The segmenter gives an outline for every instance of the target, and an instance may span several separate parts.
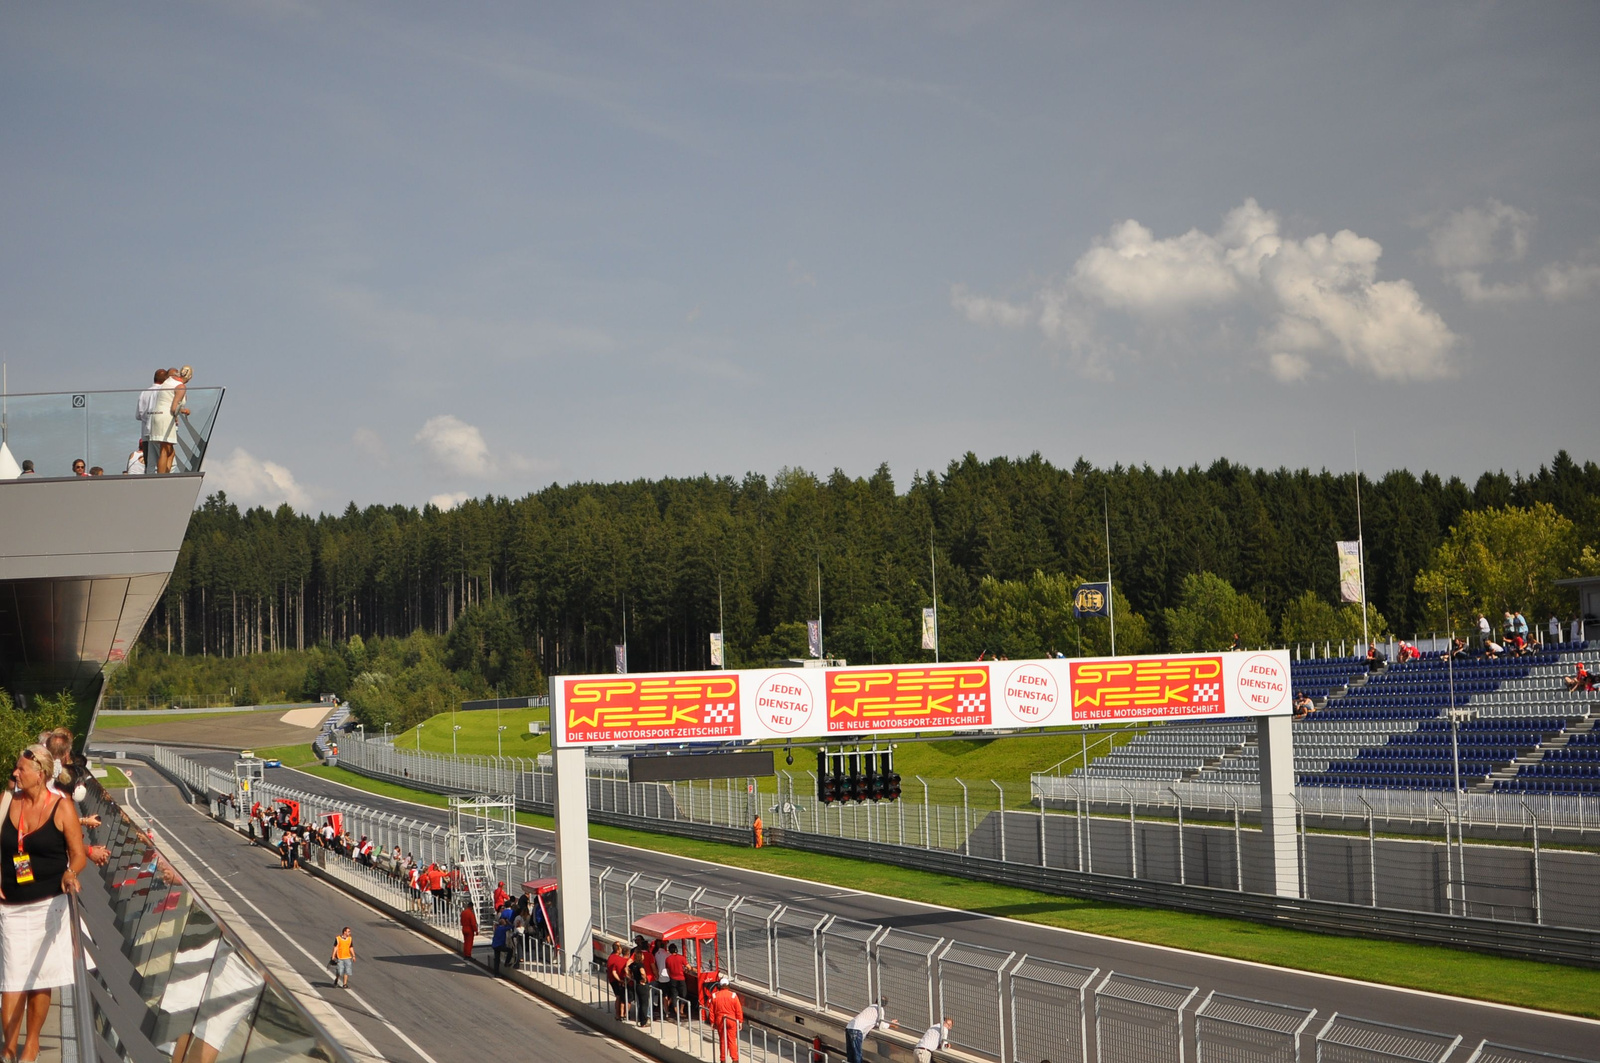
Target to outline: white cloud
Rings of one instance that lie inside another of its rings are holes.
[[[433,505],[443,511],[451,510],[474,496],[469,492],[460,492],[435,494],[428,499],[428,504]]]
[[[382,466],[388,466],[390,457],[387,445],[381,436],[376,431],[363,427],[355,430],[352,435],[352,443],[357,450],[370,460]]]
[[[1500,261],[1519,261],[1525,257],[1534,220],[1533,215],[1491,198],[1484,207],[1470,207],[1448,214],[1443,221],[1431,229],[1428,236],[1430,256],[1434,264],[1445,270],[1472,270]]]
[[[1519,280],[1495,281],[1485,280],[1485,268],[1525,260],[1535,216],[1491,198],[1483,207],[1470,207],[1449,213],[1428,232],[1429,258],[1441,268],[1466,301],[1477,304],[1507,304],[1540,297],[1552,303],[1583,297],[1600,288],[1600,268],[1588,254],[1570,261],[1550,264]]]
[[[964,285],[953,285],[951,291],[951,305],[974,324],[999,326],[1005,328],[1020,328],[1032,324],[1038,314],[1033,308],[1010,303],[1002,299],[971,295]]]
[[[450,413],[430,418],[414,438],[439,464],[453,472],[466,476],[485,477],[492,475],[496,465],[481,431],[476,426],[467,424]]]
[[[1048,338],[1077,352],[1090,375],[1109,374],[1109,346],[1097,336],[1096,308],[1122,312],[1137,322],[1167,326],[1186,313],[1252,311],[1262,315],[1257,343],[1274,377],[1285,382],[1302,379],[1312,370],[1311,355],[1336,355],[1357,369],[1388,380],[1425,379],[1448,374],[1457,339],[1437,312],[1427,306],[1409,280],[1377,280],[1381,245],[1347,230],[1297,240],[1283,235],[1279,217],[1250,198],[1226,215],[1213,234],[1196,229],[1162,239],[1136,220],[1121,221],[1076,260],[1070,277],[1041,291],[1029,307],[971,294],[959,285],[952,290],[952,305],[974,323],[1012,328],[1035,323]]]
[[[312,505],[311,496],[287,468],[275,462],[258,459],[242,448],[236,448],[224,461],[212,463],[207,471],[213,485],[224,492],[236,503],[246,506],[263,506],[274,507],[285,502],[301,512],[309,511]]]

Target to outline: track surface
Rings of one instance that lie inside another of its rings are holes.
[[[342,1014],[383,1059],[405,1063],[452,1063],[467,1059],[559,1058],[566,1063],[637,1063],[642,1057],[429,940],[303,872],[281,870],[274,855],[204,815],[152,766],[137,764],[129,772],[137,786],[123,800],[155,824],[160,842],[190,864],[311,984],[314,991]],[[336,933],[351,925],[357,958],[349,992],[335,986],[326,960]]]
[[[947,909],[849,889],[744,870],[611,843],[591,841],[592,859],[701,886],[906,930],[1137,976],[1200,987],[1202,997],[1209,991],[1318,1009],[1317,1026],[1334,1012],[1404,1026],[1461,1035],[1469,1050],[1484,1038],[1521,1047],[1591,1059],[1600,1056],[1600,1021],[1418,992],[1053,928],[999,917]],[[447,811],[370,794],[304,772],[274,770],[268,777],[269,782],[435,823],[448,823]],[[553,848],[553,833],[519,826],[520,844]],[[196,753],[192,758],[231,771],[232,755]],[[404,1013],[405,1005],[386,1002],[389,1011]]]

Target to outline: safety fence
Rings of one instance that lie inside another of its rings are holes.
[[[64,1059],[165,1063],[169,1058],[349,1062],[350,1058],[258,957],[253,955],[160,851],[150,832],[140,828],[100,787],[93,786],[84,804],[85,815],[98,815],[99,825],[85,828],[85,842],[108,850],[104,865],[85,867],[69,924],[74,936],[76,980],[70,993],[77,1037],[70,1037],[63,1023]]]
[[[954,1020],[949,1044],[963,1054],[1000,1063],[1150,1061],[1184,1061],[1190,1045],[1199,1061],[1299,1061],[1314,1010],[1212,993],[1191,1010],[1199,988],[1167,984],[942,937],[933,937],[679,882],[663,876],[606,865],[591,866],[591,915],[597,942],[630,938],[635,919],[662,910],[716,919],[723,967],[742,989],[820,1014],[846,1018],[873,1000],[887,1000],[890,1012],[910,1032],[933,1026],[946,1016]],[[1417,1045],[1457,1044],[1461,1039],[1335,1015],[1310,1041],[1318,1060],[1412,1059],[1443,1063],[1449,1054],[1405,1055]],[[591,1007],[611,1000],[609,988],[594,963],[578,963],[576,972],[549,949],[526,942],[513,947],[519,971],[574,979]],[[418,901],[386,874],[327,853],[317,866],[400,910]],[[263,797],[298,801],[304,815],[340,814],[346,823],[368,822],[373,811],[353,800],[316,795],[260,782]],[[554,875],[556,857],[547,849],[530,846],[494,870],[509,886]],[[689,1022],[669,1032],[657,994],[645,1009],[647,1022],[665,1037],[682,1037],[686,1052],[711,1042],[710,1032]],[[787,1060],[786,1052],[811,1050],[761,1031],[760,1059]],[[425,900],[414,912],[442,930],[456,928],[459,908],[441,910]],[[1400,1045],[1397,1055],[1359,1054],[1385,1050],[1384,1045]],[[158,762],[164,766],[184,760],[168,752]]]
[[[812,773],[779,772],[772,780],[721,780],[671,784],[627,782],[626,762],[590,759],[586,775],[590,814],[613,814],[664,824],[697,824],[727,830],[746,831],[758,812],[783,831],[981,857],[1013,864],[1247,892],[1270,892],[1264,838],[1251,819],[1259,818],[1259,794],[1253,788],[1191,787],[1152,788],[1138,783],[1055,778],[1061,793],[1030,812],[1011,808],[1001,783],[912,777],[898,802],[816,803]],[[1296,848],[1302,862],[1297,894],[1305,899],[1559,927],[1590,927],[1600,924],[1600,895],[1589,887],[1600,875],[1600,853],[1548,848],[1550,821],[1566,822],[1593,841],[1600,830],[1600,804],[1588,806],[1569,796],[1465,794],[1459,818],[1452,800],[1438,794],[1374,791],[1357,819],[1330,794],[1364,800],[1358,792],[1302,787],[1302,797],[1324,802],[1295,809]],[[378,741],[354,740],[341,747],[340,764],[366,774],[448,791],[514,794],[521,807],[548,813],[555,784],[546,759],[462,757],[400,749]],[[1415,811],[1426,800],[1444,832],[1443,839],[1379,837]],[[1472,844],[1465,836],[1473,815],[1481,826],[1523,824],[1500,844]],[[1317,830],[1308,825],[1318,818],[1346,817],[1343,830]],[[1509,819],[1509,800],[1522,810],[1522,820]]]

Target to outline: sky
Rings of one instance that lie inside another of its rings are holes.
[[[522,494],[555,483],[805,469],[865,476],[887,462],[900,486],[967,453],[1174,467],[1227,459],[1255,466],[1345,470],[1532,471],[1564,447],[1581,461],[1600,457],[1600,4],[1100,4],[969,2],[540,4],[533,3],[167,2],[0,5],[0,351],[14,392],[140,387],[160,365],[194,365],[196,385],[228,388],[208,458],[208,485],[239,502],[317,510]]]

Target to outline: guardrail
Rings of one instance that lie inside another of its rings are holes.
[[[1058,810],[1007,811],[1001,787],[993,783],[987,808],[961,779],[942,785],[915,780],[901,801],[819,806],[797,790],[792,774],[780,773],[777,792],[756,790],[755,780],[692,784],[629,784],[624,769],[591,765],[587,784],[590,817],[593,822],[735,844],[750,841],[749,820],[758,804],[789,845],[832,852],[845,841],[867,843],[867,858],[963,874],[943,853],[994,861],[1018,874],[1033,876],[1038,869],[1077,872],[1081,878],[1049,876],[1039,889],[1080,894],[1095,884],[1131,880],[1142,905],[1179,904],[1183,893],[1166,885],[1263,892],[1271,887],[1257,872],[1261,835],[1249,825],[1242,795],[1225,809],[1223,823],[1208,822],[1182,790],[1167,806],[1143,803],[1132,788],[1122,785],[1117,818],[1097,813],[1093,790]],[[1600,873],[1600,854],[1540,849],[1543,819],[1529,807],[1523,835],[1532,847],[1466,845],[1458,829],[1443,841],[1379,838],[1377,816],[1345,825],[1362,833],[1332,834],[1308,830],[1309,809],[1296,814],[1297,846],[1303,868],[1298,891],[1303,900],[1464,919],[1460,943],[1470,948],[1487,922],[1572,927],[1581,937],[1600,922],[1600,897],[1590,888]],[[359,773],[441,793],[512,792],[520,809],[549,815],[554,777],[532,760],[416,754],[376,742],[353,740],[341,748],[340,765]],[[1442,879],[1431,870],[1435,860],[1446,869]]]
[[[1308,1034],[1314,1010],[1211,993],[1190,1009],[1200,990],[998,950],[952,938],[938,938],[686,884],[626,868],[601,865],[591,868],[595,943],[630,937],[633,920],[652,911],[677,910],[718,920],[718,948],[735,983],[750,998],[792,1011],[796,1006],[837,1026],[872,999],[889,998],[904,1028],[914,1033],[952,1016],[951,1046],[959,1055],[1004,1063],[1037,1061],[1182,1060],[1184,1043],[1196,1044],[1199,1058],[1244,1058],[1298,1063],[1302,1046],[1343,1059],[1379,1059],[1360,1051],[1374,1030],[1389,1030],[1390,1042],[1449,1046],[1424,1058],[1445,1061],[1461,1038],[1335,1015],[1314,1035]],[[589,953],[579,962],[541,942],[515,943],[515,970],[554,987],[585,1008],[600,1010],[613,1007],[610,988]],[[654,987],[629,1005],[658,1041],[710,1063],[715,1051],[714,1033],[691,1009],[675,1024]],[[394,880],[332,853],[321,853],[318,869],[400,912],[413,900]],[[739,1036],[754,1060],[799,1063],[802,1054],[815,1061],[811,1047],[750,1024]],[[357,801],[318,796],[260,783],[269,796],[291,796],[315,814],[338,811],[351,823],[374,815]],[[554,869],[554,854],[532,846],[496,871],[507,883],[547,876]],[[1211,892],[1221,914],[1238,915],[1241,904],[1269,906],[1291,914],[1301,902],[1222,891]],[[951,864],[979,864],[984,876],[1015,883],[1004,864],[944,854]],[[456,910],[420,909],[410,913],[446,933],[455,927]],[[907,1045],[893,1040],[884,1054],[902,1059]],[[1339,913],[1344,920],[1372,914],[1360,908]],[[846,841],[845,855],[855,855],[865,843]]]

